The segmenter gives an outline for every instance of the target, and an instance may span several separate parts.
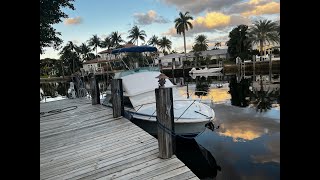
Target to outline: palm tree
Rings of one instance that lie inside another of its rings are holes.
[[[260,21],[255,21],[254,25],[251,29],[249,35],[250,39],[251,39],[253,44],[260,44],[260,54],[262,57],[263,53],[264,42],[273,43],[279,43],[280,41],[279,31],[279,27],[277,23],[270,20],[258,20]]]
[[[166,51],[165,52],[166,48],[169,52],[170,51],[172,42],[168,39],[165,37],[161,37],[163,38],[159,40],[159,44],[158,44],[161,50],[162,48],[163,52],[164,54]]]
[[[198,47],[197,50],[204,51],[206,51],[208,48],[208,40],[206,36],[202,34],[198,35],[195,39],[195,43]]]
[[[145,37],[148,35],[146,35],[144,30],[139,30],[139,29],[136,24],[132,29],[127,32],[129,32],[129,36],[126,38],[131,38],[132,43],[133,42],[137,42],[137,47],[138,45],[138,40],[140,39],[144,41],[145,41]]]
[[[158,37],[154,35],[148,40],[148,45],[150,45],[157,46],[159,42]]]
[[[90,39],[89,40],[89,46],[94,48],[92,49],[96,51],[96,57],[97,55],[97,47],[101,47],[101,42],[100,38],[96,35],[92,35],[94,36]]]
[[[121,37],[121,35],[117,32],[119,31],[114,31],[116,32],[112,32],[110,36],[111,42],[111,47],[115,48],[119,47],[121,42],[125,42],[124,41]]]
[[[184,15],[181,11],[179,14],[180,17],[175,19],[174,21],[175,23],[175,27],[177,30],[177,34],[183,35],[184,39],[184,47],[185,59],[187,59],[186,54],[186,44],[185,35],[185,31],[188,31],[189,27],[191,30],[193,27],[192,23],[190,22],[189,21],[189,20],[193,20],[193,17],[189,15],[189,14],[188,10]],[[183,77],[185,77],[184,68],[184,62],[183,65]]]
[[[101,47],[103,48],[107,48],[109,50],[112,45],[111,41],[111,37],[109,36],[105,38],[101,43]]]
[[[74,52],[75,51],[77,50],[77,46],[71,41],[70,41],[66,44],[65,48],[69,50]]]
[[[70,72],[74,73],[76,70],[76,68],[79,69],[81,65],[80,58],[77,52],[75,52],[75,47],[73,47],[73,43],[70,41],[67,45],[63,47],[61,51],[59,52],[60,58],[63,62],[63,64],[65,64],[69,66],[70,70]]]
[[[90,47],[88,46],[84,43],[82,43],[79,47],[79,52],[82,56],[82,61],[87,60],[89,60],[89,54],[91,51]]]
[[[216,42],[214,46],[216,49],[220,49],[217,47],[221,47],[221,42]]]

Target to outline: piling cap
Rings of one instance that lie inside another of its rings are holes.
[[[164,74],[162,73],[158,76],[154,78],[164,79],[168,79],[168,77]]]

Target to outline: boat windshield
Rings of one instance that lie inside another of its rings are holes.
[[[120,72],[115,75],[115,78],[120,78],[128,75],[137,73],[142,72],[158,71],[159,71],[159,67],[140,67],[132,70],[128,70]]]

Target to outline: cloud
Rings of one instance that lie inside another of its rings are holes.
[[[159,16],[154,10],[150,10],[146,13],[136,13],[133,15],[137,22],[135,23],[142,25],[148,25],[154,23],[167,23],[170,21],[164,18],[165,17]]]
[[[200,16],[196,18],[195,19],[193,22],[194,26],[200,26],[210,29],[218,27],[227,26],[230,22],[231,17],[227,15],[221,13],[215,12],[210,12],[205,15],[205,17]]]
[[[240,14],[242,13],[254,11],[257,7],[266,6],[266,4],[274,3],[276,3],[272,1],[274,0],[249,0],[251,1],[236,3],[229,7],[222,10],[223,13],[230,14]]]
[[[273,135],[266,140],[265,145],[267,152],[266,152],[262,154],[251,155],[251,157],[254,163],[266,163],[271,162],[280,163],[280,142],[279,133],[278,135],[277,133]]]
[[[229,35],[227,32],[226,34],[219,36],[209,39],[209,44],[208,42],[209,48],[209,49],[213,47],[214,47],[215,43],[220,42],[221,42],[221,47],[219,48],[224,49],[226,47],[225,43],[227,43],[225,42],[229,40],[228,34]]]
[[[80,44],[80,41],[78,40],[73,40],[71,41],[75,44]]]
[[[195,18],[192,22],[193,26],[193,29],[189,29],[189,31],[187,31],[186,36],[189,37],[193,36],[195,34],[207,32],[215,32],[219,30],[225,31],[230,29],[230,27],[235,26],[242,24],[247,24],[245,25],[251,24],[251,23],[250,19],[237,15],[233,15],[229,16],[222,13],[216,12],[210,12],[203,16],[199,16]],[[167,36],[177,37],[181,36],[176,33],[176,29],[173,27],[166,32],[162,34],[165,35],[169,35]]]
[[[240,14],[246,17],[255,15],[272,14],[280,13],[280,3],[275,2],[271,2],[266,4],[256,6],[253,10],[247,11]]]
[[[76,17],[74,18],[69,18],[65,19],[64,24],[67,25],[76,25],[82,23],[82,18],[80,17]]]
[[[184,46],[182,42],[182,45],[178,46],[174,48],[177,52],[184,52]],[[192,48],[193,44],[191,43],[186,43],[186,50],[187,54],[189,50],[190,51]]]
[[[205,11],[207,12],[212,11],[218,11],[225,7],[228,7],[238,2],[240,2],[243,0],[160,0],[163,2],[168,5],[173,5],[177,7],[177,9],[178,9],[184,12],[187,11],[194,14],[198,14]]]

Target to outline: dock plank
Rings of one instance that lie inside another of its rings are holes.
[[[163,179],[167,178],[172,179],[198,179],[195,174],[175,156],[169,159],[163,159],[159,158],[158,140],[128,120],[122,117],[118,118],[113,118],[111,108],[100,105],[91,105],[91,99],[82,98],[80,99],[68,99],[44,103],[40,103],[40,112],[46,112],[73,106],[77,106],[77,108],[64,112],[53,114],[45,113],[40,116],[40,179],[126,179]]]

